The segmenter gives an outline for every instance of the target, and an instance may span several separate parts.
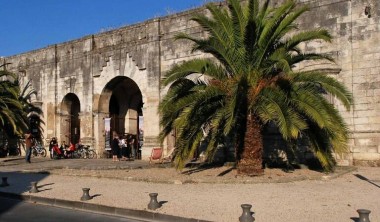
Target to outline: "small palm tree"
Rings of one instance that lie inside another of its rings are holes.
[[[8,140],[10,148],[17,147],[19,142],[19,138],[22,138],[23,133],[30,127],[30,120],[28,117],[29,114],[34,113],[39,116],[42,114],[42,110],[31,103],[31,96],[37,92],[33,88],[32,90],[30,81],[26,84],[22,90],[19,79],[13,73],[6,71],[0,71],[0,77],[6,77],[6,79],[0,82],[0,128],[3,135],[3,139]],[[41,128],[39,128],[39,135],[41,135]]]
[[[37,132],[32,132],[39,136],[36,139],[40,142],[42,142],[42,128],[41,124],[45,124],[44,123],[40,118],[43,113],[42,109],[36,106],[31,102],[32,100],[32,96],[37,94],[37,92],[33,87],[30,80],[23,87],[19,92],[19,96],[18,98],[20,102],[21,102],[23,106],[22,112],[23,119],[22,121],[26,123],[29,128],[32,128],[31,123],[32,119],[38,123],[39,124],[35,130],[37,130]],[[20,81],[19,79],[16,79],[14,83],[16,85],[20,87],[21,86]]]
[[[23,109],[23,105],[19,99],[19,87],[8,79],[17,78],[14,74],[7,71],[0,71],[0,78],[5,78],[5,80],[0,81],[0,127],[8,132],[15,133],[20,133],[22,128],[23,128],[24,124],[19,125],[19,121],[23,117],[19,115],[19,111]]]
[[[188,40],[194,43],[193,51],[200,51],[211,57],[191,60],[174,66],[167,72],[163,81],[163,87],[170,87],[159,107],[161,115],[160,123],[162,127],[161,140],[175,129],[177,133],[177,145],[178,153],[176,157],[177,166],[182,167],[187,159],[191,156],[204,138],[203,130],[207,130],[207,154],[212,156],[216,151],[219,144],[228,140],[234,143],[238,172],[242,174],[255,175],[262,174],[263,135],[261,130],[269,123],[275,125],[285,141],[292,142],[302,137],[308,139],[310,147],[325,169],[330,169],[335,165],[331,152],[344,153],[347,147],[348,129],[338,111],[326,100],[325,93],[334,96],[349,110],[352,103],[352,95],[343,85],[320,70],[296,71],[296,65],[306,61],[323,60],[334,61],[327,54],[304,53],[300,47],[303,43],[314,40],[331,41],[331,35],[325,30],[298,31],[295,20],[309,9],[305,6],[298,6],[294,0],[289,0],[276,8],[270,7],[270,1],[266,0],[260,7],[258,0],[249,0],[247,4],[242,6],[238,0],[227,0],[227,8],[221,8],[212,3],[205,6],[211,12],[211,17],[199,14],[191,19],[196,22],[209,34],[206,38],[195,38],[183,33],[177,35],[177,39]]]

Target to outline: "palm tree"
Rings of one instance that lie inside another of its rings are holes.
[[[36,135],[34,136],[39,135],[36,139],[42,142],[42,137],[41,139],[42,132],[42,128],[41,124],[43,124],[43,123],[40,117],[43,113],[41,109],[33,104],[32,101],[32,96],[37,94],[37,92],[33,87],[30,80],[24,85],[22,89],[21,90],[21,86],[20,79],[15,79],[14,84],[20,88],[18,98],[22,105],[23,106],[21,111],[20,112],[20,116],[23,118],[19,120],[26,124],[27,128],[28,127],[31,131],[33,127],[37,127],[37,129],[33,129],[33,130],[37,130],[37,132],[31,132]],[[39,126],[33,126],[32,128],[32,121],[36,121],[38,125]]]
[[[20,82],[16,75],[5,70],[0,72],[0,77],[6,77],[6,79],[0,82],[0,130],[3,136],[3,139],[7,140],[10,147],[17,147],[18,139],[22,137],[23,133],[30,127],[30,118],[27,116],[32,113],[36,114],[38,117],[42,114],[42,110],[31,103],[31,96],[37,92],[33,89],[32,89],[30,81],[21,89]],[[40,131],[39,136],[41,133],[41,128],[39,128]]]
[[[330,42],[333,37],[324,29],[305,31],[299,31],[295,20],[309,9],[305,6],[298,6],[294,0],[289,0],[277,7],[270,7],[270,0],[266,0],[260,7],[259,0],[249,0],[244,6],[237,0],[227,0],[227,8],[223,8],[211,3],[205,6],[211,12],[211,17],[201,14],[196,15],[191,19],[198,23],[209,35],[205,38],[197,38],[181,33],[175,38],[194,42],[193,51],[200,51],[211,57],[195,59],[174,66],[167,72],[162,83],[164,87],[170,87],[159,107],[161,115],[160,123],[162,127],[160,138],[164,138],[175,129],[177,133],[177,144],[178,153],[176,157],[177,166],[182,167],[204,138],[203,131],[207,129],[207,154],[212,156],[216,151],[219,144],[229,140],[234,144],[238,173],[250,175],[262,175],[263,129],[268,124],[275,125],[285,141],[291,143],[302,137],[308,139],[310,147],[325,169],[332,169],[335,164],[331,152],[341,153],[347,150],[348,129],[338,111],[326,99],[326,93],[335,96],[348,111],[352,103],[352,96],[345,86],[333,78],[328,76],[320,69],[301,71],[294,69],[298,64],[309,61],[326,60],[333,62],[332,58],[325,54],[303,52],[300,47],[305,42],[319,40]]]
[[[0,125],[1,129],[5,130],[12,133],[18,133],[23,126],[23,124],[19,125],[19,120],[21,116],[19,116],[19,111],[23,109],[22,103],[19,99],[19,89],[17,85],[13,82],[8,79],[17,77],[14,74],[4,70],[5,71],[0,71],[0,78],[6,79],[1,81],[0,82]]]

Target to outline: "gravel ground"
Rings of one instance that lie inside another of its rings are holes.
[[[214,221],[228,222],[237,221],[242,212],[240,205],[244,203],[253,205],[252,210],[257,221],[283,222],[288,221],[297,222],[322,221],[326,222],[347,221],[356,221],[358,216],[356,210],[362,208],[371,210],[370,219],[375,222],[380,220],[380,168],[362,168],[340,176],[329,175],[309,170],[297,170],[292,173],[286,173],[277,169],[266,170],[265,175],[261,177],[237,177],[235,172],[227,167],[197,171],[192,169],[180,173],[170,168],[157,168],[133,170],[90,170],[54,169],[45,174],[9,172],[1,169],[1,176],[6,175],[11,186],[0,188],[0,191],[28,194],[31,181],[37,181],[41,192],[30,195],[78,201],[82,195],[82,188],[87,187],[91,188],[90,195],[95,197],[88,202],[117,207],[142,210],[146,210],[149,199],[148,193],[158,192],[158,201],[164,201],[163,206],[156,211],[163,214]]]

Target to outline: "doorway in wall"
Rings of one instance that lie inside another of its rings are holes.
[[[80,138],[80,121],[79,117],[80,109],[80,102],[78,97],[73,93],[68,93],[63,99],[61,105],[61,130],[60,141],[66,141],[67,144],[71,143],[75,144],[79,142]]]
[[[140,126],[139,128],[140,123],[139,122],[140,116],[143,116],[142,109],[143,104],[142,99],[142,95],[140,90],[137,84],[131,79],[127,77],[123,76],[115,77],[115,78],[108,82],[103,91],[99,103],[108,103],[108,107],[103,105],[104,106],[99,106],[104,109],[103,112],[108,114],[109,119],[110,117],[110,136],[112,141],[112,132],[116,131],[119,136],[125,136],[130,133],[135,139],[134,145],[136,157],[138,157],[139,138]]]

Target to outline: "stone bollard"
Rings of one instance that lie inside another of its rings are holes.
[[[0,187],[4,187],[9,186],[9,185],[7,181],[7,177],[2,177],[2,184],[0,184]]]
[[[37,187],[37,182],[31,182],[31,190],[28,192],[33,193],[38,193],[39,191]]]
[[[239,218],[239,222],[251,222],[255,221],[254,217],[252,216],[251,211],[252,205],[248,204],[242,204],[241,207],[243,209],[243,213],[242,214]]]
[[[80,200],[85,201],[92,199],[89,194],[89,192],[90,188],[82,188],[83,192],[83,194],[81,198],[80,199]]]
[[[150,203],[148,205],[148,209],[152,210],[156,210],[156,209],[161,207],[161,206],[157,200],[158,193],[150,193],[149,195],[151,199],[150,198]]]
[[[362,209],[358,209],[357,211],[359,214],[359,221],[357,222],[370,222],[369,215],[371,212],[370,210]]]

